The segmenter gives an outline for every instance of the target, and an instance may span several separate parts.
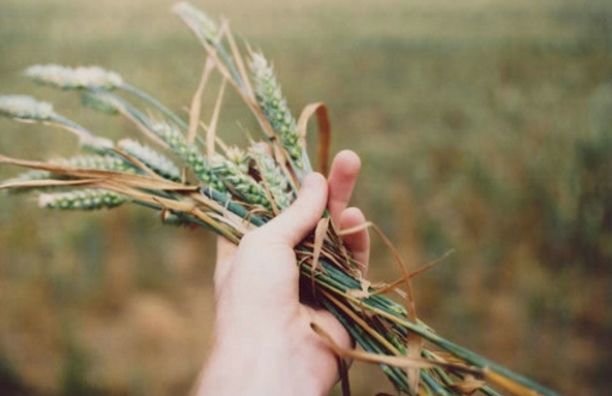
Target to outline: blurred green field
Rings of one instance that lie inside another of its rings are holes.
[[[193,1],[212,15],[229,17],[234,30],[273,60],[290,103],[297,113],[307,103],[323,99],[330,107],[334,130],[333,149],[351,148],[363,156],[364,170],[355,203],[386,231],[414,268],[455,248],[455,254],[414,282],[420,315],[442,334],[565,393],[575,395],[604,395],[612,384],[612,62],[612,5],[605,1],[549,0],[539,2],[490,0],[378,1],[208,1]],[[128,207],[101,213],[60,213],[39,210],[30,195],[0,195],[0,395],[75,395],[79,394],[148,395],[184,394],[193,383],[209,346],[212,311],[211,281],[214,241],[205,231],[163,227],[155,216],[143,209]],[[23,93],[54,101],[56,107],[88,127],[114,137],[134,133],[127,123],[80,109],[76,96],[34,86],[19,75],[24,67],[34,63],[97,64],[111,68],[177,110],[187,105],[198,81],[203,55],[191,33],[169,11],[170,1],[1,0],[0,5],[0,94]],[[0,124],[0,154],[41,159],[75,152],[77,143],[60,133],[1,119]],[[229,95],[223,111],[220,133],[230,141],[241,142],[254,125],[236,97]],[[355,395],[371,394],[389,387],[376,369],[357,364],[352,377]],[[379,281],[396,275],[387,251],[379,242],[374,251],[372,276]],[[1,167],[0,178],[12,176],[19,170]],[[212,109],[212,94],[204,103],[205,115]]]

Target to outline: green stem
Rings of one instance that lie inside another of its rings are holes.
[[[248,211],[248,209],[236,202],[231,200],[231,197],[227,194],[212,189],[210,188],[204,187],[199,191],[208,198],[212,199],[221,205],[228,208],[231,212],[240,217],[259,227],[265,224],[266,220],[259,216],[253,214]]]
[[[425,326],[411,322],[404,316],[398,315],[397,310],[389,310],[381,307],[382,304],[376,304],[385,300],[390,306],[399,305],[384,296],[378,295],[356,301],[363,307],[375,313],[378,313],[399,325],[419,335],[425,339],[442,348],[470,364],[480,368],[490,370],[519,384],[535,391],[545,396],[557,396],[557,393],[528,378],[514,372],[465,348],[445,339],[434,333]],[[316,274],[315,279],[320,281],[318,283],[333,292],[342,296],[351,299],[347,293],[348,288],[337,281],[323,275],[334,271],[334,266],[323,259],[321,261],[322,272]],[[305,275],[310,277],[310,266],[304,265],[300,267]]]

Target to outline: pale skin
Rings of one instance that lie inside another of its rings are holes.
[[[348,229],[365,223],[365,218],[360,209],[348,206],[360,168],[359,156],[346,149],[335,156],[327,181],[322,175],[314,173],[307,176],[297,199],[292,206],[264,226],[247,234],[237,247],[221,237],[218,241],[218,250],[214,281],[216,300],[216,313],[213,348],[201,376],[197,389],[198,396],[253,395],[326,395],[338,380],[337,358],[311,328],[309,323],[316,322],[342,347],[351,348],[351,339],[339,322],[327,311],[316,309],[299,302],[299,273],[293,248],[297,244],[313,230],[327,207],[336,226],[341,229]],[[369,256],[370,242],[367,230],[344,236],[344,243],[353,253],[355,259],[367,266]]]

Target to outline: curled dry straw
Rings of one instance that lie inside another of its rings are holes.
[[[291,203],[304,175],[311,171],[305,137],[309,120],[315,115],[319,128],[319,164],[326,171],[331,132],[327,109],[321,102],[308,105],[296,120],[291,113],[271,66],[262,55],[245,48],[250,60],[246,63],[226,20],[218,23],[187,3],[180,3],[173,8],[200,41],[207,54],[200,81],[191,102],[188,120],[184,120],[147,93],[129,84],[118,74],[96,67],[72,68],[54,65],[40,65],[29,68],[25,74],[38,83],[76,91],[83,96],[83,104],[96,110],[124,117],[154,145],[169,152],[170,158],[137,141],[123,140],[117,144],[56,113],[52,106],[24,96],[0,96],[0,114],[27,122],[39,122],[64,129],[76,135],[84,149],[101,158],[112,157],[113,161],[92,160],[85,163],[68,160],[43,162],[18,159],[0,155],[0,163],[34,169],[0,185],[0,189],[44,191],[42,206],[65,209],[94,209],[129,202],[157,210],[164,222],[175,224],[196,224],[210,229],[237,244],[247,232],[264,224]],[[341,235],[356,232],[361,228],[338,231],[328,217],[323,217],[314,233],[295,248],[301,273],[315,303],[331,312],[345,327],[362,350],[346,350],[335,345],[324,329],[314,322],[312,327],[338,356],[378,364],[398,391],[408,394],[469,394],[476,391],[489,395],[498,395],[490,384],[519,395],[555,395],[552,391],[534,382],[441,337],[418,318],[410,284],[411,277],[431,267],[433,263],[411,272],[389,240],[371,222],[360,226],[376,229],[390,250],[402,274],[400,279],[391,283],[373,285],[361,276],[361,267],[343,245]],[[254,142],[247,151],[228,146],[216,134],[226,83],[235,89],[255,118],[265,141]],[[214,71],[223,79],[210,119],[202,122],[202,99]],[[402,305],[386,295],[396,291],[405,301]],[[125,97],[136,97],[140,107]],[[201,130],[205,132],[204,139],[197,133]]]

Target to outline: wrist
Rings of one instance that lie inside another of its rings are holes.
[[[329,390],[329,384],[324,384],[320,376],[311,369],[309,363],[303,361],[309,357],[300,350],[303,342],[296,340],[294,332],[261,326],[253,326],[249,328],[217,328],[215,335],[214,346],[209,357],[199,395],[257,395],[264,394],[277,395],[286,394],[310,396],[326,394]]]

